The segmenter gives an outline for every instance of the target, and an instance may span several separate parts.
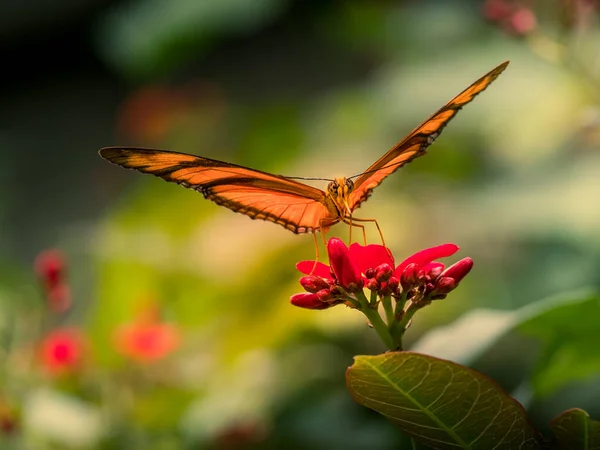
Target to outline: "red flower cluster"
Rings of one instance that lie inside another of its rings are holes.
[[[447,268],[435,259],[451,256],[458,251],[458,246],[450,243],[423,250],[411,256],[396,266],[392,254],[386,247],[379,245],[369,245],[365,246],[355,243],[348,248],[340,239],[331,238],[327,246],[330,262],[330,268],[324,264],[311,261],[303,261],[297,264],[298,270],[307,275],[300,279],[301,284],[307,292],[296,294],[291,297],[291,303],[297,306],[310,309],[325,309],[341,303],[356,307],[352,294],[360,291],[364,287],[381,297],[389,296],[398,297],[404,293],[407,300],[425,302],[444,298],[469,272],[474,264],[471,258],[465,258]]]
[[[66,265],[64,256],[59,250],[51,249],[39,253],[35,260],[34,269],[38,277],[41,281],[48,304],[51,309],[56,312],[64,312],[71,306],[71,299],[70,288],[66,281]]]

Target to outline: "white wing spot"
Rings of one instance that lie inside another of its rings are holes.
[[[428,145],[434,144],[433,143],[437,138],[439,136],[439,132],[435,132],[427,136],[427,141]]]

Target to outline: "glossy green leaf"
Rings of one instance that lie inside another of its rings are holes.
[[[559,450],[596,450],[600,449],[600,422],[591,420],[588,414],[583,410],[574,408],[566,411],[551,421],[550,428],[554,439],[552,448]]]
[[[481,449],[504,448],[535,449],[540,448],[537,431],[532,428],[521,405],[508,395],[495,383],[480,373],[452,362],[412,352],[391,352],[376,356],[356,356],[354,365],[347,370],[347,387],[357,402],[382,414],[416,440],[435,449]]]
[[[536,363],[535,371],[530,378],[536,395],[541,396],[549,395],[566,384],[585,379],[600,371],[600,357],[596,351],[600,333],[598,322],[600,315],[600,297],[597,293],[589,291],[580,291],[538,301],[512,312],[480,309],[471,311],[452,324],[438,328],[428,333],[413,346],[411,350],[452,360],[459,363],[471,365],[481,357],[492,350],[497,343],[510,333],[518,333],[534,337],[541,346],[541,356]]]

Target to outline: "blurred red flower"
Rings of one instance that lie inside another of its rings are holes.
[[[35,272],[45,285],[47,288],[51,288],[64,280],[66,269],[65,255],[60,250],[54,249],[49,249],[40,252],[35,258],[34,267]]]
[[[163,358],[173,352],[178,346],[180,342],[180,334],[178,329],[175,325],[166,323],[160,321],[158,307],[152,306],[139,313],[135,320],[129,323],[121,325],[115,332],[115,345],[118,352],[134,360],[141,362],[152,362]]]
[[[85,345],[83,336],[79,330],[75,328],[64,328],[54,330],[47,335],[42,342],[40,348],[40,353],[41,363],[48,373],[56,375],[73,372],[80,368],[82,363],[85,351]]]
[[[34,271],[42,283],[48,306],[55,312],[63,312],[69,309],[71,305],[71,295],[69,286],[66,281],[66,276],[67,268],[66,259],[63,253],[56,249],[50,249],[40,252],[37,256],[34,263]]]
[[[483,6],[483,16],[490,21],[498,25],[507,32],[516,36],[524,36],[529,34],[537,28],[537,19],[535,14],[529,4],[530,2],[515,0],[487,0]]]

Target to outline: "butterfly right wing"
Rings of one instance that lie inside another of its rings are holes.
[[[461,108],[470,102],[500,75],[505,69],[509,63],[507,60],[476,81],[432,115],[367,169],[363,174],[358,177],[354,184],[354,189],[350,195],[349,204],[352,211],[368,198],[373,190],[389,175],[414,159],[425,154],[426,150],[437,138],[446,126],[455,116]]]
[[[325,193],[318,189],[282,176],[271,174],[241,166],[188,154],[159,150],[136,148],[110,147],[101,149],[99,153],[106,160],[125,168],[155,175],[167,181],[176,183],[199,192],[206,198],[235,212],[247,215],[253,219],[260,219],[276,223],[295,233],[314,232],[339,222],[339,214]]]

